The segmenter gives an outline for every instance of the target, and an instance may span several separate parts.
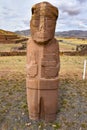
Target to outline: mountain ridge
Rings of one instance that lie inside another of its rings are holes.
[[[71,30],[67,31],[55,32],[55,36],[65,37],[69,37],[82,38],[86,38],[87,40],[87,31],[79,30]],[[30,30],[28,28],[27,30],[15,31],[15,33],[26,36],[29,36],[30,34]]]

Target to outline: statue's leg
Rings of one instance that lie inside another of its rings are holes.
[[[53,121],[57,118],[56,117],[58,106],[58,89],[54,90],[43,91],[44,102],[45,116],[45,120],[48,121]]]
[[[27,100],[28,104],[29,114],[30,119],[37,120],[39,119],[39,114],[40,116],[39,112],[39,108],[40,100],[38,96],[38,90],[30,89],[27,88]]]

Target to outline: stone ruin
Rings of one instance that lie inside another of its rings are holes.
[[[24,37],[12,32],[3,30],[0,29],[0,44],[9,44],[16,43],[14,44],[26,42],[28,39],[29,38]]]
[[[0,34],[0,43],[14,43],[14,40],[19,38],[18,37],[17,35],[4,34]]]
[[[81,44],[76,46],[76,51],[82,51],[80,52],[84,51],[87,51],[87,44]]]
[[[59,50],[59,45],[57,41],[54,37],[55,31],[56,22],[58,15],[58,9],[49,3],[47,2],[42,2],[37,4],[32,7],[32,17],[30,23],[31,33],[31,37],[28,42],[27,47],[27,75],[26,82],[27,96],[27,100],[29,112],[29,115],[30,119],[37,120],[42,119],[48,122],[50,121],[54,121],[56,118],[57,111],[58,107],[58,86],[59,80],[58,76],[60,67]]]

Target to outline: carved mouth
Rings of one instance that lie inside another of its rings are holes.
[[[43,39],[48,38],[43,36],[38,36],[38,38]]]
[[[45,38],[39,38],[39,37],[36,39],[34,39],[35,42],[40,44],[44,43],[48,43],[51,39],[47,39],[47,37]]]

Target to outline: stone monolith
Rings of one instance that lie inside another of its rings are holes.
[[[30,119],[36,120],[43,119],[46,121],[53,121],[57,118],[56,117],[58,106],[58,82],[59,84],[58,75],[60,66],[59,53],[59,45],[57,41],[54,37],[55,31],[56,22],[58,15],[58,9],[49,3],[47,2],[42,2],[37,4],[32,7],[32,17],[30,22],[31,36],[29,39],[27,46],[27,77],[26,81],[27,93],[27,100],[29,112],[29,115]]]

